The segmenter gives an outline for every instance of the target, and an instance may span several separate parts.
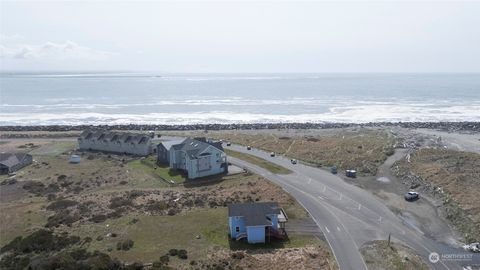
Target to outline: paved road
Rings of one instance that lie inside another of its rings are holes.
[[[324,233],[327,240],[331,247],[341,270],[351,270],[367,269],[358,248],[365,242],[376,239],[386,239],[390,233],[392,238],[398,240],[411,247],[430,264],[431,269],[462,269],[462,265],[480,264],[480,258],[479,254],[474,254],[472,259],[463,261],[455,261],[444,259],[436,263],[429,263],[428,258],[431,252],[435,252],[439,254],[470,254],[460,249],[454,248],[427,238],[420,229],[396,216],[379,200],[365,190],[347,183],[341,178],[321,169],[300,164],[292,165],[289,159],[282,157],[270,157],[269,153],[254,149],[249,151],[243,146],[233,145],[227,148],[237,151],[251,154],[265,159],[292,170],[292,174],[284,175],[277,175],[255,165],[229,156],[230,162],[263,176],[273,182],[278,184],[304,206]]]

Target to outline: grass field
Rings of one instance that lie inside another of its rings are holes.
[[[186,180],[186,176],[178,171],[170,169],[168,165],[156,164],[156,160],[154,156],[150,156],[145,158],[132,161],[128,163],[128,167],[146,172],[155,177],[163,180],[170,183],[170,180],[177,184],[182,183]]]
[[[39,148],[30,151],[30,154],[40,156],[56,156],[63,153],[64,152],[74,149],[78,147],[78,143],[73,141],[61,141],[53,142],[52,140],[52,142]]]
[[[428,266],[420,256],[416,255],[414,251],[399,244],[393,243],[389,246],[387,241],[383,240],[376,240],[365,244],[360,250],[363,256],[368,269],[375,270],[387,269],[396,270],[407,270],[411,269],[426,270],[430,268]]]
[[[3,246],[19,235],[26,235],[36,229],[43,227],[47,220],[45,213],[45,211],[41,209],[47,204],[45,198],[31,198],[19,202],[11,203],[4,203],[0,204],[0,246]]]
[[[228,238],[227,211],[225,200],[253,201],[278,201],[285,210],[291,220],[307,218],[307,212],[292,198],[279,187],[257,175],[249,174],[238,174],[218,177],[217,181],[209,181],[203,184],[171,186],[162,179],[166,179],[181,183],[185,181],[185,177],[164,166],[158,166],[153,156],[140,159],[97,153],[84,153],[79,164],[68,163],[69,152],[75,148],[75,142],[59,141],[45,144],[32,151],[35,163],[17,172],[18,186],[1,186],[2,192],[10,190],[12,200],[4,201],[0,204],[0,247],[18,236],[26,236],[46,225],[48,217],[57,213],[44,208],[53,201],[48,201],[45,194],[35,195],[21,188],[24,181],[31,180],[42,183],[46,186],[53,184],[61,185],[66,183],[68,187],[78,187],[78,193],[64,188],[56,193],[57,198],[72,200],[80,203],[88,200],[105,207],[101,213],[106,214],[111,197],[124,196],[133,190],[138,193],[153,192],[151,197],[139,198],[138,202],[116,218],[109,218],[99,223],[92,222],[87,214],[68,226],[64,225],[52,228],[57,233],[64,232],[92,240],[81,245],[91,251],[96,250],[104,252],[125,262],[140,261],[144,263],[156,261],[170,249],[184,249],[188,251],[188,261],[182,260],[177,257],[170,257],[169,266],[175,267],[186,266],[192,260],[201,260],[214,253],[215,249],[230,250],[263,249],[266,253],[270,249],[295,247],[301,248],[309,245],[320,246],[328,253],[328,246],[317,238],[307,235],[289,234],[290,238],[287,242],[263,245],[249,245],[237,242],[231,242]],[[172,194],[180,199],[175,206],[179,211],[172,215],[158,212],[146,212],[140,203],[146,204],[151,199],[157,200],[154,194]],[[133,248],[127,251],[116,250],[117,242],[128,239],[134,240]],[[188,199],[195,202],[195,198],[203,200],[202,206],[186,207],[180,204]],[[285,168],[268,167],[278,173],[286,173]],[[273,165],[261,159],[254,162],[268,166]],[[116,237],[106,236],[110,233],[116,233]],[[78,211],[75,205],[70,211]],[[213,206],[209,205],[212,201],[218,203]]]
[[[210,209],[205,209],[174,216],[158,216],[130,215],[96,224],[89,224],[70,229],[70,233],[84,237],[90,237],[94,239],[89,246],[89,250],[99,250],[128,262],[140,261],[145,262],[153,262],[173,248],[188,250],[189,260],[203,259],[214,246],[235,250],[303,247],[307,245],[321,245],[322,241],[307,235],[290,234],[290,241],[265,244],[251,245],[241,242],[231,242],[228,237],[227,210],[226,206]],[[119,251],[115,249],[117,241],[133,239],[135,244],[132,249],[127,251]],[[109,233],[116,233],[119,235],[114,238],[105,236]],[[96,240],[99,236],[104,238],[100,241]],[[135,223],[131,222],[135,218],[139,220]]]
[[[99,250],[110,254],[127,262],[141,261],[144,262],[151,262],[157,260],[161,256],[167,253],[170,248],[187,249],[190,259],[198,259],[206,256],[208,249],[212,244],[211,240],[207,238],[205,232],[214,232],[213,239],[226,241],[226,208],[217,208],[215,209],[205,209],[187,213],[183,215],[165,216],[127,215],[118,219],[110,220],[97,224],[88,224],[69,230],[74,234],[85,237],[88,236],[96,240],[98,236],[102,236],[103,240],[99,241],[93,240],[89,247],[90,250]],[[135,242],[132,249],[128,251],[117,251],[115,247],[117,242],[126,239],[131,239]],[[111,232],[119,234],[114,238],[105,236]],[[136,223],[132,223],[133,218],[139,219]],[[196,235],[200,235],[200,239],[196,239]]]
[[[229,156],[235,157],[246,161],[252,163],[269,171],[273,173],[280,174],[288,174],[292,172],[288,169],[278,165],[270,162],[266,160],[249,154],[243,153],[228,149],[225,149],[226,154]]]

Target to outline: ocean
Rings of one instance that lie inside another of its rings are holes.
[[[470,74],[258,74],[155,74],[151,73],[39,74],[2,73],[0,77],[0,125],[23,125],[104,124],[170,124],[227,123],[330,122],[355,123],[375,122],[442,121],[480,121],[480,73]]]

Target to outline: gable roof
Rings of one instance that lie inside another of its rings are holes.
[[[267,219],[267,215],[277,214],[277,215],[281,213],[277,202],[261,202],[259,203],[246,203],[232,204],[228,205],[228,213],[229,217],[240,216],[245,217],[245,226],[263,226],[271,225],[271,221]]]
[[[142,144],[146,144],[150,141],[151,137],[145,134],[132,133],[124,132],[119,132],[100,130],[85,130],[80,134],[79,138],[87,140],[94,140],[106,142],[116,142],[127,143]]]
[[[29,154],[21,153],[0,153],[0,164],[5,165],[3,166],[11,167],[17,164],[22,162],[22,160]]]
[[[180,143],[173,145],[169,146],[175,150],[180,150],[185,151],[188,156],[192,159],[194,159],[198,157],[201,153],[209,147],[212,146],[223,152],[223,147],[221,146],[221,142],[207,142],[205,138],[199,138],[191,139],[193,138],[188,138],[186,139]],[[165,145],[164,146],[168,149]]]
[[[162,141],[160,144],[164,146],[164,147],[167,151],[171,149],[174,146],[182,143],[184,141],[182,140],[171,140],[169,141]]]

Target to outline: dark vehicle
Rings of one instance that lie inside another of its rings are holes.
[[[271,152],[270,155],[271,157],[275,157],[275,152]]]
[[[356,170],[350,169],[348,170],[346,170],[345,173],[346,176],[352,178],[356,178]]]
[[[419,194],[417,192],[411,191],[409,192],[407,192],[404,197],[405,197],[405,200],[410,201],[414,201],[419,199]]]
[[[291,159],[291,163],[293,164],[297,164],[297,160],[295,159]]]
[[[227,142],[226,145],[227,146],[231,146],[231,142]]]
[[[251,150],[251,146],[247,146],[247,150]]]
[[[337,174],[337,167],[336,166],[332,166],[330,169],[331,173],[333,174]]]

